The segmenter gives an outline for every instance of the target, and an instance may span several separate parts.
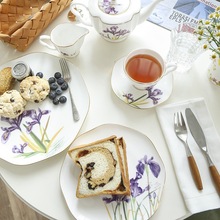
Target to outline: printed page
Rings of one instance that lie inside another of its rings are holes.
[[[217,6],[220,6],[220,0],[164,0],[159,3],[149,17],[148,20],[160,26],[170,30],[175,28],[179,23],[184,22],[189,22],[196,23],[201,19],[207,19],[208,15],[213,12]],[[155,0],[141,0],[142,4],[142,8],[143,7]]]

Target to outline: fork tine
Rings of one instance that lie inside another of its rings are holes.
[[[70,73],[69,68],[65,59],[64,58],[60,58],[59,63],[60,61],[61,69],[63,69],[63,71],[62,71],[64,79],[68,81],[68,80],[72,79],[70,77]]]
[[[181,112],[180,113],[180,122],[184,129],[186,129],[186,126],[185,121]]]

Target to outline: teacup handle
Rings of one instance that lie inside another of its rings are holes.
[[[166,67],[166,71],[164,75],[166,75],[171,72],[172,72],[177,69],[177,65],[175,64],[169,63],[171,64],[167,64]]]
[[[53,45],[51,45],[45,42],[45,40],[49,40],[51,43],[51,37],[47,35],[41,35],[39,39],[40,43],[44,46],[48,47],[50,49],[56,50],[55,46]]]
[[[88,26],[92,26],[91,19],[87,20],[79,13],[80,12],[76,10],[76,6],[79,5],[83,6],[89,13],[88,6],[88,0],[75,0],[71,3],[70,8],[71,12],[79,19],[82,24],[83,22],[83,24]]]

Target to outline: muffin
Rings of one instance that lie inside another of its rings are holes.
[[[27,101],[38,103],[42,101],[46,98],[50,91],[50,87],[48,82],[46,79],[38,77],[39,76],[30,76],[26,78],[20,83],[20,92],[22,97]]]
[[[0,96],[0,116],[2,116],[8,118],[15,118],[18,116],[25,110],[26,102],[22,97],[18,91],[16,90],[9,90],[4,93],[4,94]]]

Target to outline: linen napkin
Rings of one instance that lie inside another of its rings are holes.
[[[205,135],[208,149],[211,157],[220,174],[220,138],[215,128],[209,112],[207,108],[206,104],[203,98],[196,98],[198,99],[187,100],[182,102],[170,104],[162,106],[156,107],[157,115],[159,119],[160,123],[162,129],[169,149],[173,164],[180,189],[188,211],[192,214],[212,209],[220,208],[220,198],[217,192],[209,170],[207,159],[198,146],[192,136],[188,128],[188,143],[191,150],[196,161],[201,177],[203,184],[203,190],[201,191],[197,189],[193,179],[191,173],[187,158],[185,149],[183,144],[177,137],[174,130],[174,112],[181,111],[187,125],[187,121],[185,115],[185,109],[190,107],[193,112],[198,120],[202,128]]]

